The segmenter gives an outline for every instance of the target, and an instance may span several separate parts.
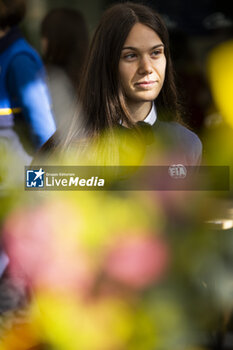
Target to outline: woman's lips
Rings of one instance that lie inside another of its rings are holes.
[[[158,81],[144,81],[140,82],[137,82],[135,85],[136,87],[149,88],[153,87],[157,82]]]

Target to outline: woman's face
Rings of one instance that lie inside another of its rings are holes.
[[[128,107],[133,109],[142,104],[150,104],[159,94],[162,88],[165,76],[166,62],[166,58],[164,52],[164,44],[154,30],[153,30],[147,26],[137,22],[132,28],[123,46],[119,63],[119,76],[122,89],[127,101]]]

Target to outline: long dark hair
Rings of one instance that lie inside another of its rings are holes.
[[[149,7],[143,5],[130,2],[115,4],[105,11],[92,39],[88,56],[88,61],[83,73],[79,96],[82,105],[84,117],[84,124],[90,135],[99,133],[103,130],[109,130],[121,120],[129,126],[134,125],[127,109],[125,99],[121,90],[119,82],[118,71],[119,62],[122,48],[127,37],[134,24],[139,22],[149,27],[155,31],[165,45],[166,67],[166,74],[163,87],[159,95],[156,100],[156,107],[162,119],[173,120],[178,118],[178,112],[177,95],[175,86],[171,59],[170,57],[168,31],[161,17]]]
[[[43,57],[44,61],[47,65],[54,65],[64,69],[74,86],[78,88],[80,81],[80,76],[87,53],[89,42],[89,37],[87,25],[83,15],[77,10],[66,8],[57,8],[50,11],[43,19],[40,30],[42,38],[46,38],[48,42],[48,45]]]

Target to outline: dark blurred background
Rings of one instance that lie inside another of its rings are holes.
[[[189,1],[185,0],[156,0],[138,1],[136,0],[135,2],[147,4],[157,10],[162,14],[171,30],[172,28],[176,28],[190,36],[194,39],[208,37],[213,34],[213,30],[229,27],[233,19],[233,13],[231,3],[227,0],[193,0]],[[123,1],[101,0],[30,0],[28,3],[28,14],[25,21],[25,26],[29,33],[28,33],[35,44],[38,45],[38,36],[37,29],[42,17],[52,8],[64,6],[78,9],[83,12],[84,15],[89,24],[90,31],[93,31],[103,11],[110,5],[117,2],[125,2]]]

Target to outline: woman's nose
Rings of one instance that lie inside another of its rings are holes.
[[[139,74],[151,74],[152,72],[152,67],[150,58],[146,57],[145,57],[141,58],[141,59],[139,63],[139,67],[138,70]]]

